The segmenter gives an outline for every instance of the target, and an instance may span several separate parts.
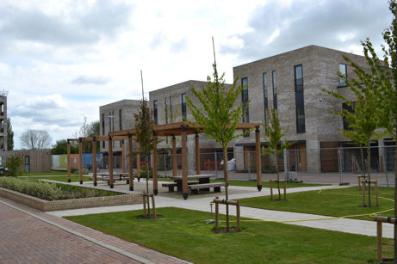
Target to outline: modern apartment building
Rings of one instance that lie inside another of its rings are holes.
[[[186,98],[191,98],[194,104],[197,102],[192,92],[193,87],[198,90],[203,89],[207,82],[201,81],[190,80],[185,82],[179,83],[152,91],[149,93],[150,103],[153,115],[153,119],[156,124],[160,125],[177,122],[186,121],[194,121],[192,114],[186,103]],[[200,134],[201,163],[202,169],[213,169],[214,165],[212,161],[213,160],[218,158],[213,155],[218,155],[221,161],[221,147],[213,140],[208,139],[207,135]],[[187,142],[188,148],[188,158],[189,170],[194,170],[194,135],[190,135]],[[158,149],[160,149],[160,154],[164,154],[164,157],[171,153],[171,138],[166,137],[162,139],[158,145]],[[180,138],[176,136],[177,149],[177,153],[180,153]],[[219,151],[219,155],[215,153]]]
[[[7,92],[0,92],[0,151],[3,152],[8,150],[7,147]]]
[[[298,157],[290,157],[298,160],[298,166],[300,171],[316,172],[332,170],[333,164],[326,164],[327,156],[335,153],[324,153],[319,150],[323,148],[343,146],[349,140],[342,135],[343,128],[347,125],[340,116],[336,115],[334,111],[340,111],[343,106],[339,101],[329,95],[324,91],[336,91],[341,94],[349,96],[346,86],[345,78],[341,78],[340,73],[348,78],[353,76],[352,69],[348,67],[344,58],[346,56],[359,65],[366,66],[364,57],[327,48],[312,45],[249,63],[237,66],[233,68],[234,77],[239,79],[244,89],[240,100],[244,110],[242,122],[268,122],[268,112],[272,109],[277,109],[281,125],[285,133],[285,138],[290,144]],[[239,139],[236,143],[236,148],[245,151],[251,150],[254,139],[252,133],[249,137]],[[266,139],[262,132],[262,143],[266,146]]]
[[[233,67],[234,79],[238,80],[243,88],[239,102],[243,108],[242,122],[262,123],[266,124],[269,119],[267,115],[271,109],[277,109],[281,125],[290,146],[289,154],[280,158],[280,167],[283,167],[283,158],[288,158],[288,169],[311,172],[321,172],[338,171],[337,148],[353,145],[349,139],[345,138],[342,132],[348,125],[342,118],[334,113],[344,107],[340,101],[327,94],[326,91],[335,91],[348,97],[352,96],[346,86],[345,79],[340,74],[348,79],[354,77],[353,69],[348,66],[344,56],[361,66],[366,67],[365,57],[327,48],[312,45]],[[186,104],[186,97],[194,98],[191,88],[202,89],[207,82],[191,80],[149,92],[150,105],[155,123],[159,125],[177,122],[185,120],[193,122],[193,118]],[[100,107],[101,121],[101,135],[106,134],[110,131],[133,127],[133,118],[140,101],[124,100]],[[235,158],[237,171],[254,170],[255,161],[252,154],[255,148],[254,130],[236,139],[230,144],[229,158]],[[213,169],[214,162],[222,160],[221,147],[201,133],[200,137],[202,170]],[[373,158],[372,162],[379,162],[385,155],[381,147],[389,142],[380,140],[372,144],[380,149],[374,148],[372,155],[380,159]],[[171,144],[171,138],[163,138],[158,145],[159,153],[165,157],[170,154]],[[194,169],[194,136],[189,136],[188,145],[190,170]],[[262,168],[266,171],[267,165],[272,164],[265,154],[262,160]],[[266,148],[267,140],[262,128],[261,133],[261,144]],[[181,145],[177,136],[177,149]],[[101,149],[106,153],[106,144]]]
[[[107,135],[111,132],[117,131],[121,130],[134,128],[135,118],[134,120],[134,115],[139,111],[139,107],[141,102],[140,100],[121,100],[106,105],[100,106],[99,110],[100,118],[100,135]],[[122,141],[112,141],[113,146],[114,158],[114,164],[115,168],[120,168],[122,164],[121,159],[121,153]],[[100,148],[101,152],[105,154],[104,158],[107,158],[106,154],[108,151],[108,142],[101,141]],[[125,149],[127,144],[124,144]]]

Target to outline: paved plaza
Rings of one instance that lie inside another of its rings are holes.
[[[46,213],[38,211],[5,199],[0,198],[0,263],[80,263],[83,258],[85,263],[167,263],[174,264],[187,262],[102,233],[62,218],[66,216],[82,215],[98,213],[128,211],[141,209],[143,205],[127,205],[55,211]],[[262,221],[271,221],[295,225],[370,236],[376,236],[376,224],[372,221],[338,218],[309,214],[278,211],[241,207],[241,215]],[[161,188],[156,200],[156,207],[175,207],[210,212],[211,210],[210,203],[216,195],[223,199],[223,193],[209,193],[197,195],[190,195],[188,200],[184,200],[179,193],[168,193],[166,188]],[[270,189],[264,188],[260,193],[253,187],[244,187],[230,186],[230,199],[238,199],[268,195]],[[346,186],[330,185],[326,186],[320,186],[293,188],[288,189],[288,193],[335,188],[346,188]],[[393,238],[393,225],[384,223],[383,236],[389,238]],[[129,193],[128,186],[124,184],[117,184],[114,189],[121,192]],[[135,181],[135,193],[140,193],[144,189],[145,183]],[[96,188],[105,189],[110,188],[103,183]],[[84,182],[85,186],[92,186],[92,182]],[[69,183],[73,185],[80,183]]]

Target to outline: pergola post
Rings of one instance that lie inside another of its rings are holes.
[[[188,173],[188,169],[187,150],[187,136],[186,132],[182,132],[181,136],[182,138],[181,142],[182,146],[182,190],[183,198],[186,200],[188,197],[189,192],[188,183],[188,177],[187,179]]]
[[[69,140],[67,140],[67,174],[68,182],[71,182],[71,156],[70,158],[71,150],[71,145]]]
[[[158,193],[158,171],[157,173],[158,167],[158,161],[157,144],[157,140],[156,136],[154,141],[153,148],[153,172],[152,176],[153,186],[153,191],[154,195],[157,195]]]
[[[112,138],[110,135],[108,138],[108,164],[109,178],[109,182],[110,188],[112,188],[114,187],[113,176],[113,143]]]
[[[199,135],[197,132],[195,135],[195,161],[196,173],[198,176],[201,172],[200,163],[200,148]]]
[[[174,135],[172,137],[172,156],[171,154],[172,158],[172,174],[173,176],[177,176],[177,161],[176,144],[176,139]]]
[[[128,138],[128,155],[127,153],[128,161],[128,168],[129,186],[129,190],[132,191],[134,190],[134,186],[132,168],[132,137],[129,133]]]
[[[261,169],[261,152],[260,131],[259,126],[257,126],[255,130],[256,146],[255,152],[256,160],[256,173],[257,187],[258,191],[261,191],[262,189],[262,181],[261,174],[262,176]]]
[[[97,164],[96,160],[97,144],[96,137],[93,137],[92,144],[92,166],[93,178],[93,182],[94,186],[97,186]]]
[[[80,180],[80,184],[83,184],[83,139],[81,138],[79,138],[79,172]]]

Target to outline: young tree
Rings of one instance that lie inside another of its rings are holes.
[[[149,171],[149,159],[151,152],[155,146],[156,140],[154,136],[154,123],[151,119],[150,109],[149,109],[147,101],[143,99],[140,105],[139,112],[135,114],[135,123],[136,139],[139,144],[140,150],[142,156],[146,161],[146,193],[149,193],[148,185]]]
[[[385,113],[379,105],[381,96],[381,91],[377,77],[371,69],[363,69],[346,56],[345,59],[353,69],[355,77],[345,81],[349,90],[353,95],[353,100],[336,92],[329,92],[330,94],[339,99],[352,110],[343,109],[336,113],[343,117],[348,122],[348,128],[343,131],[344,135],[359,144],[366,148],[367,158],[365,169],[369,181],[371,181],[371,157],[370,144],[372,140],[379,139],[383,134],[377,131],[382,125],[382,115]],[[368,206],[371,207],[371,188],[368,188]],[[368,48],[364,45],[364,54],[367,59],[368,57]]]
[[[44,149],[49,147],[51,143],[51,138],[48,132],[43,130],[31,130],[31,129],[24,132],[23,132],[20,139],[21,139],[22,146],[28,149],[34,150],[37,149]]]
[[[288,148],[287,143],[282,141],[284,135],[280,125],[277,109],[272,109],[269,115],[268,113],[269,119],[269,123],[265,127],[265,134],[269,141],[268,149],[270,153],[272,153],[274,157],[274,164],[276,172],[277,178],[278,200],[281,200],[280,183],[279,171],[278,164],[278,157],[284,150]]]
[[[228,145],[236,136],[235,132],[237,125],[241,118],[242,112],[241,106],[236,106],[236,101],[242,91],[242,87],[236,84],[236,79],[233,83],[232,86],[228,88],[225,86],[224,75],[218,76],[216,61],[214,55],[213,72],[212,79],[209,75],[207,78],[207,85],[201,90],[195,89],[193,86],[192,93],[198,101],[198,104],[194,104],[191,98],[187,98],[187,104],[191,111],[196,122],[204,128],[204,133],[217,142],[222,146],[224,163],[223,170],[224,174],[226,202],[228,200],[228,185],[227,158],[227,149]],[[226,203],[226,220],[227,232],[229,229],[229,207]]]
[[[373,62],[372,67],[378,74],[378,80],[380,81],[383,92],[382,103],[380,106],[384,109],[385,117],[384,119],[387,130],[394,139],[396,147],[395,152],[395,160],[394,164],[395,174],[394,200],[397,201],[397,0],[389,0],[389,9],[393,16],[392,24],[383,33],[383,37],[386,43],[382,48],[384,54],[383,57],[383,63],[379,63],[379,59],[373,51],[371,42],[368,40],[366,44],[371,53],[372,56],[370,61]],[[397,263],[397,223],[395,223],[394,230],[394,263]],[[397,202],[395,202],[394,217],[397,218]]]
[[[14,132],[13,132],[10,118],[7,118],[7,150],[11,151],[12,150],[14,149]]]

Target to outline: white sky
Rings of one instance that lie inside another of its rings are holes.
[[[178,1],[174,0],[162,1],[59,0],[55,1],[31,0],[0,0],[0,90],[9,90],[8,109],[15,135],[16,147],[20,147],[19,136],[27,129],[43,129],[49,131],[53,141],[72,136],[78,131],[85,117],[90,121],[99,120],[99,106],[116,100],[140,98],[140,79],[139,70],[143,69],[145,92],[191,79],[204,80],[211,71],[212,55],[211,36],[215,37],[219,71],[225,72],[227,81],[232,82],[232,67],[240,64],[311,44],[315,44],[357,53],[361,53],[360,42],[368,36],[379,46],[382,31],[391,22],[386,0],[345,0],[233,1],[222,0]]]

